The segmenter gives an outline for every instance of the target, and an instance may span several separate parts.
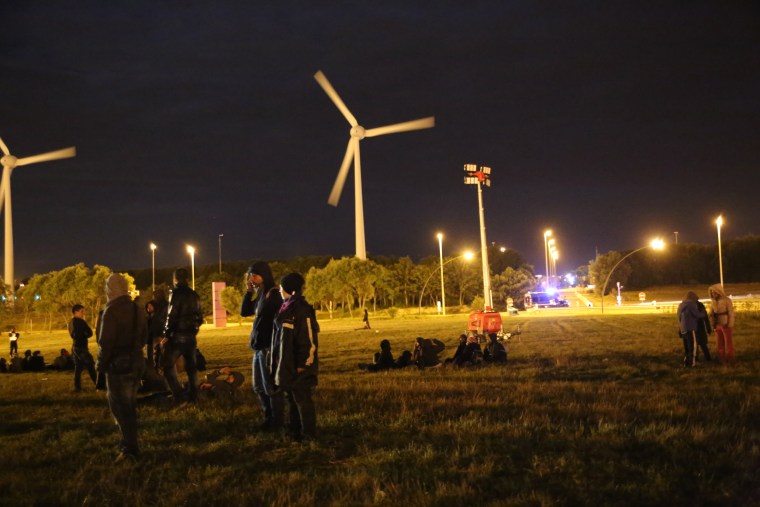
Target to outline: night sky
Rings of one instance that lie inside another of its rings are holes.
[[[349,125],[312,76],[321,69],[361,124],[369,128],[435,115],[436,128],[366,139],[361,144],[367,254],[420,257],[438,254],[437,231],[444,232],[444,256],[480,247],[476,187],[463,185],[463,163],[492,166],[493,185],[483,191],[488,241],[517,249],[541,274],[544,269],[543,230],[552,228],[558,241],[560,273],[586,263],[598,252],[638,248],[658,234],[672,241],[716,243],[715,217],[725,214],[724,239],[760,232],[760,9],[754,1],[629,2],[617,1],[476,1],[458,2],[360,1],[323,2],[175,1],[79,2],[5,0],[0,6],[0,135],[15,156],[22,157],[75,145],[79,154],[73,159],[16,168],[12,180],[17,279],[82,262],[120,269],[150,267],[150,242],[157,242],[156,266],[189,265],[185,243],[197,247],[196,264],[216,264],[219,233],[224,260],[354,254],[353,170],[337,209],[326,204],[349,138]]]

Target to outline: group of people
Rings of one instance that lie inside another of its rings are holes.
[[[458,346],[453,356],[441,362],[439,355],[445,348],[445,344],[438,339],[418,337],[416,338],[413,352],[405,350],[397,360],[393,357],[390,340],[385,339],[380,342],[380,351],[375,353],[371,363],[359,363],[358,368],[372,372],[410,367],[415,367],[420,369],[435,368],[445,365],[453,367],[466,367],[479,366],[483,364],[503,364],[507,362],[508,350],[507,343],[495,333],[490,333],[485,347],[481,348],[479,337],[473,334],[469,335],[464,334],[460,335]]]
[[[679,335],[682,340],[684,348],[684,367],[696,367],[698,360],[698,350],[702,350],[706,362],[712,361],[708,344],[708,336],[714,331],[716,335],[718,358],[720,362],[730,364],[735,361],[735,351],[733,343],[734,310],[732,301],[726,294],[722,285],[716,284],[709,287],[710,303],[709,313],[695,292],[689,291],[679,306],[677,312],[679,323]]]
[[[304,279],[299,273],[290,273],[281,278],[279,288],[275,283],[271,268],[266,262],[257,262],[249,267],[246,274],[247,290],[241,305],[241,316],[254,316],[250,337],[250,346],[253,352],[252,365],[252,387],[259,400],[264,419],[260,427],[261,431],[285,431],[296,441],[316,439],[316,412],[313,400],[313,392],[318,382],[318,339],[319,327],[314,309],[303,297]],[[288,405],[288,422],[286,428],[284,414],[285,401]]]

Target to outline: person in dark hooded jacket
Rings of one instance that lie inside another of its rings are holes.
[[[318,339],[319,327],[313,307],[303,297],[302,292],[305,281],[299,273],[289,273],[280,280],[280,291],[283,298],[283,303],[275,319],[275,331],[272,344],[271,369],[276,387],[284,392],[289,404],[290,433],[298,441],[305,439],[314,439],[316,435],[316,414],[312,396],[317,384],[318,366]]]
[[[170,297],[165,330],[165,336],[162,340],[163,351],[161,355],[161,362],[166,380],[171,390],[175,402],[186,400],[195,402],[197,398],[197,369],[196,358],[197,340],[196,336],[203,321],[203,317],[199,295],[187,284],[188,272],[183,268],[177,268],[173,274],[174,288]],[[185,369],[188,377],[189,393],[185,393],[177,378],[176,362],[181,355],[184,360]]]
[[[271,269],[267,263],[262,261],[252,264],[246,273],[247,291],[243,298],[240,315],[244,317],[255,315],[250,335],[250,346],[253,351],[252,366],[252,386],[253,390],[259,398],[264,417],[261,429],[266,431],[280,428],[283,424],[283,408],[284,400],[282,392],[278,392],[274,389],[269,365],[271,360],[271,345],[274,326],[274,319],[282,304],[282,298],[278,288],[275,284]]]
[[[119,461],[129,458],[134,459],[138,456],[137,421],[137,391],[145,363],[143,348],[147,340],[147,322],[143,311],[138,308],[129,295],[127,281],[122,275],[115,273],[107,277],[105,292],[108,300],[100,322],[97,341],[99,347],[96,370],[105,373],[109,407],[121,433]]]

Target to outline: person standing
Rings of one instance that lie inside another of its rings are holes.
[[[695,367],[696,363],[695,350],[697,341],[696,336],[696,331],[701,319],[705,316],[699,312],[697,304],[698,298],[694,292],[689,291],[684,299],[680,304],[677,310],[677,314],[679,322],[679,335],[683,341],[684,349],[684,367]]]
[[[259,397],[261,408],[264,413],[264,421],[259,428],[265,431],[274,430],[283,426],[283,392],[275,392],[269,367],[271,359],[271,348],[274,320],[282,304],[282,297],[275,283],[270,266],[264,261],[255,263],[248,268],[246,275],[247,291],[243,298],[240,315],[244,317],[255,315],[250,336],[250,346],[253,351],[252,366],[252,385],[254,393]]]
[[[718,355],[721,362],[734,362],[735,358],[735,352],[733,342],[734,312],[732,301],[726,294],[724,289],[721,284],[716,284],[709,287],[709,291],[711,299],[710,319],[716,334]]]
[[[696,335],[697,348],[695,350],[696,359],[699,360],[699,349],[701,349],[703,353],[705,362],[710,362],[712,359],[709,351],[708,342],[708,336],[713,332],[709,317],[705,305],[697,299],[696,304],[700,314],[702,316],[697,324]]]
[[[151,313],[148,320],[149,330],[149,335],[146,350],[149,367],[157,367],[160,363],[160,345],[161,340],[164,336],[166,320],[167,316],[168,304],[164,290],[161,287],[153,291],[153,298],[146,306],[146,313],[148,313],[148,308],[152,308],[152,315]]]
[[[318,369],[318,339],[319,327],[313,307],[303,297],[302,292],[305,281],[299,273],[289,273],[280,280],[280,292],[283,299],[283,303],[275,319],[275,331],[272,344],[271,369],[276,387],[284,392],[289,404],[289,424],[291,436],[298,441],[316,439],[316,413],[312,395],[317,385]]]
[[[368,311],[365,307],[363,314],[363,317],[364,329],[371,329],[369,321]]]
[[[98,336],[99,351],[96,366],[97,371],[105,373],[108,403],[112,414],[120,430],[121,437],[117,462],[127,459],[136,459],[139,455],[137,432],[137,392],[141,376],[145,366],[143,348],[147,340],[147,324],[144,314],[132,300],[128,293],[127,281],[122,275],[115,273],[107,277],[105,289],[107,301],[101,320]]]
[[[197,334],[203,321],[200,299],[197,293],[189,287],[187,282],[188,274],[187,270],[183,268],[177,268],[173,275],[174,288],[169,301],[165,331],[165,335],[161,342],[163,349],[161,360],[165,378],[171,390],[175,402],[187,400],[193,402],[197,400],[198,387],[196,358],[197,340]],[[185,394],[177,378],[176,361],[181,355],[184,359],[184,363],[188,378],[189,393]]]
[[[84,307],[80,304],[75,304],[72,308],[72,318],[68,324],[68,331],[73,341],[72,348],[74,364],[74,389],[77,393],[81,391],[81,377],[82,371],[86,369],[94,385],[97,386],[97,380],[94,363],[94,359],[89,351],[88,340],[93,334],[91,329],[84,319]]]
[[[10,356],[18,355],[18,340],[20,335],[15,329],[15,327],[12,327],[9,333],[10,351]]]

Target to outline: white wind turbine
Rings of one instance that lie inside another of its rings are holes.
[[[348,172],[352,159],[354,160],[355,209],[356,257],[366,260],[362,190],[361,179],[361,165],[359,143],[364,138],[400,132],[423,129],[434,127],[435,122],[434,117],[429,117],[371,129],[366,129],[359,124],[322,72],[320,70],[313,76],[351,125],[350,137],[344,158],[328,200],[329,205],[337,206]]]
[[[13,155],[0,137],[0,149],[4,155],[0,160],[3,167],[2,182],[0,186],[0,208],[3,212],[5,221],[4,226],[5,238],[4,249],[4,281],[8,288],[9,301],[13,301],[14,281],[13,238],[12,222],[11,189],[10,180],[13,169],[18,166],[73,157],[76,155],[76,148],[72,147],[18,159]]]

